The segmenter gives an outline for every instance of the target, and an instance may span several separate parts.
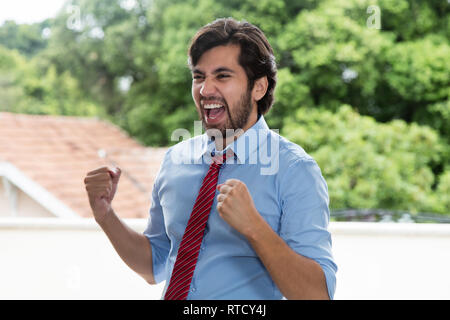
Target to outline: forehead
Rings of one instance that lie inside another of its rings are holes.
[[[196,66],[194,66],[192,72],[200,72],[204,73],[209,72],[213,72],[219,69],[229,69],[235,72],[239,72],[244,70],[239,63],[240,47],[237,45],[220,45],[212,48],[203,53],[198,62]]]

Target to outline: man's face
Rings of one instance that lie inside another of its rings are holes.
[[[200,117],[206,129],[217,129],[221,131],[223,138],[227,129],[242,129],[245,131],[255,123],[257,118],[257,112],[256,101],[253,101],[252,94],[252,90],[248,88],[248,83],[247,76],[244,69],[239,65],[238,60],[240,52],[240,47],[236,45],[229,45],[214,47],[203,54],[192,71],[193,80],[192,87],[192,94]]]

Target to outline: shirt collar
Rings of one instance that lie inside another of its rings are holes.
[[[265,120],[263,115],[260,115],[256,123],[246,131],[235,141],[226,147],[224,151],[219,153],[227,152],[230,148],[234,153],[236,158],[239,162],[237,163],[245,163],[249,156],[256,152],[259,146],[265,142],[267,138],[267,131],[270,130]],[[202,157],[209,159],[215,154],[215,143],[205,132],[202,136],[202,147],[194,151],[195,159],[198,160]]]

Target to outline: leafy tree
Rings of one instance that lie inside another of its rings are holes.
[[[448,62],[450,54],[450,46],[446,43],[441,41],[440,37],[430,36],[423,39],[410,42],[406,42],[400,43],[392,47],[387,54],[387,59],[390,71],[384,75],[391,92],[396,95],[397,100],[402,101],[397,104],[396,114],[408,121],[415,119],[420,120],[417,116],[418,113],[426,117],[432,117],[433,113],[428,110],[431,105],[438,102],[447,100],[450,94],[450,65]],[[395,115],[394,110],[391,111]]]
[[[16,49],[22,54],[28,57],[32,57],[47,47],[47,39],[44,30],[48,27],[49,23],[48,21],[43,21],[42,23],[26,24],[18,24],[13,21],[5,21],[0,27],[0,45],[1,45],[9,49]]]
[[[0,110],[5,111],[13,111],[15,106],[23,100],[25,95],[22,88],[19,84],[20,79],[25,75],[24,69],[27,61],[15,50],[9,50],[1,46],[0,47]]]
[[[307,86],[315,105],[334,110],[343,103],[349,104],[355,107],[363,114],[371,115],[381,122],[397,118],[404,119],[409,122],[417,118],[415,114],[419,112],[424,116],[430,104],[448,99],[450,80],[450,68],[447,62],[450,51],[450,47],[446,38],[440,34],[438,27],[448,20],[441,7],[433,11],[434,7],[424,1],[420,8],[425,9],[416,14],[414,1],[379,1],[382,21],[380,30],[368,28],[364,19],[368,17],[365,10],[373,2],[365,1],[327,1],[314,10],[301,11],[295,19],[288,23],[279,38],[279,46],[283,52],[287,52],[280,64],[290,68],[291,72],[298,75],[302,83]],[[420,23],[404,23],[401,30],[391,30],[395,26],[401,27],[390,20],[402,21],[405,16],[413,22],[413,18],[419,19]],[[427,17],[431,17],[437,21],[426,26],[422,25],[422,21],[427,21]],[[425,31],[429,32],[427,37],[418,39]]]
[[[127,25],[127,35],[139,36],[136,19],[139,15],[122,7],[119,1],[75,1],[68,1],[62,11],[53,21],[51,27],[51,35],[47,49],[39,58],[44,66],[54,64],[59,75],[68,70],[78,80],[84,92],[91,99],[104,107],[107,114],[112,116],[121,110],[123,102],[123,94],[118,89],[118,83],[122,77],[133,71],[133,66],[128,59],[129,55],[123,53],[129,48],[125,43],[119,43],[125,46],[114,47],[113,51],[106,51],[112,48],[111,41],[105,46],[106,39],[117,36],[118,25]],[[125,74],[117,74],[118,68],[123,68],[124,63],[129,65],[131,70]],[[121,58],[116,60],[117,56]]]
[[[330,196],[330,205],[332,209],[356,208],[370,208],[408,210],[413,213],[420,211],[425,212],[434,212],[449,213],[448,201],[444,204],[434,193],[435,178],[430,167],[431,163],[440,161],[445,146],[444,146],[435,130],[412,123],[408,124],[401,120],[396,120],[386,123],[377,123],[373,118],[360,115],[349,106],[344,104],[336,113],[322,109],[301,108],[290,118],[282,132],[287,137],[301,146],[316,159],[328,184]],[[444,195],[448,188],[448,170],[439,178],[438,195]]]
[[[57,74],[55,66],[49,66],[45,72],[41,72],[32,61],[28,61],[16,51],[11,51],[0,46],[0,94],[1,100],[0,111],[5,111],[19,113],[89,116],[99,115],[107,116],[98,106],[88,99],[87,100],[79,87],[78,82],[68,71],[62,74]]]
[[[450,169],[447,169],[439,178],[439,183],[435,194],[432,195],[435,204],[434,211],[444,213],[450,212]]]

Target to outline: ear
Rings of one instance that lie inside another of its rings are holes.
[[[267,91],[268,85],[268,81],[267,76],[263,76],[255,81],[252,91],[252,96],[255,101],[258,101],[262,99],[266,93]]]

